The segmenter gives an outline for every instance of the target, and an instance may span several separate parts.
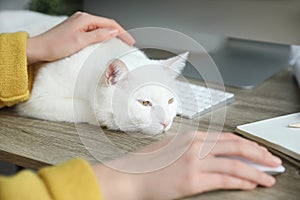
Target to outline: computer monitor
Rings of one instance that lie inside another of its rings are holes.
[[[151,0],[147,1],[133,0],[129,1],[119,0],[102,1],[94,0],[85,0],[83,3],[83,10],[96,14],[116,19],[119,22],[127,29],[142,27],[161,27],[168,28],[179,31],[191,37],[201,44],[209,53],[212,57],[218,68],[226,85],[242,88],[252,88],[281,70],[288,65],[290,53],[290,45],[300,45],[300,1],[296,0],[270,0],[266,1],[256,0],[189,0],[185,1],[179,0]],[[194,68],[187,66],[183,72],[183,75],[194,78],[202,78],[194,74]],[[183,52],[189,49],[182,49]]]

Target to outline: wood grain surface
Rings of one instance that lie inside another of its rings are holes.
[[[37,169],[44,166],[57,164],[76,157],[82,157],[92,163],[97,161],[83,145],[82,139],[86,141],[99,140],[94,134],[98,127],[94,127],[86,124],[81,125],[79,129],[85,129],[86,133],[79,136],[74,124],[70,123],[60,123],[22,117],[17,115],[12,108],[0,109],[0,159],[6,161],[22,166],[33,169]],[[218,114],[226,110],[226,118],[223,131],[233,132],[236,126],[243,124],[300,111],[300,92],[294,79],[290,67],[253,89],[249,90],[243,90],[227,87],[227,91],[235,93],[236,99],[234,102],[224,107],[217,109],[214,113]],[[282,155],[284,162],[283,164],[286,168],[286,173],[277,176],[277,182],[275,186],[271,188],[264,188],[260,187],[252,191],[214,191],[187,198],[188,199],[258,199],[284,199],[288,200],[295,199],[300,199],[300,175],[299,162],[295,161],[291,162]],[[142,138],[139,136],[133,136],[120,132],[109,131],[104,129],[106,135],[115,145],[124,150],[131,151],[149,143],[162,138],[162,135],[152,138]],[[210,121],[211,113],[207,113],[200,118],[199,130],[207,130]],[[105,140],[99,141],[99,145],[103,145],[101,154],[105,158],[114,157],[114,151],[109,148],[105,150]],[[180,119],[176,118],[174,125],[168,134],[174,134],[179,126]],[[183,119],[182,123],[193,128],[198,120],[187,120]]]

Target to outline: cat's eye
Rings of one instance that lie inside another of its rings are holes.
[[[152,106],[152,105],[150,101],[146,101],[140,100],[138,101],[144,106]]]
[[[174,102],[174,98],[172,98],[168,100],[168,104],[172,104]]]

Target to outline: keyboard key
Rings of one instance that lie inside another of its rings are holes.
[[[181,81],[177,81],[177,87],[182,108],[177,114],[183,117],[191,119],[197,116],[201,115],[210,111],[216,107],[223,105],[234,100],[235,96],[233,93],[226,92],[219,90],[207,88],[203,86],[193,84]]]

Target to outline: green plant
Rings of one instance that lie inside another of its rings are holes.
[[[82,0],[32,0],[29,5],[29,9],[35,11],[44,13],[52,15],[69,15],[82,8]]]

